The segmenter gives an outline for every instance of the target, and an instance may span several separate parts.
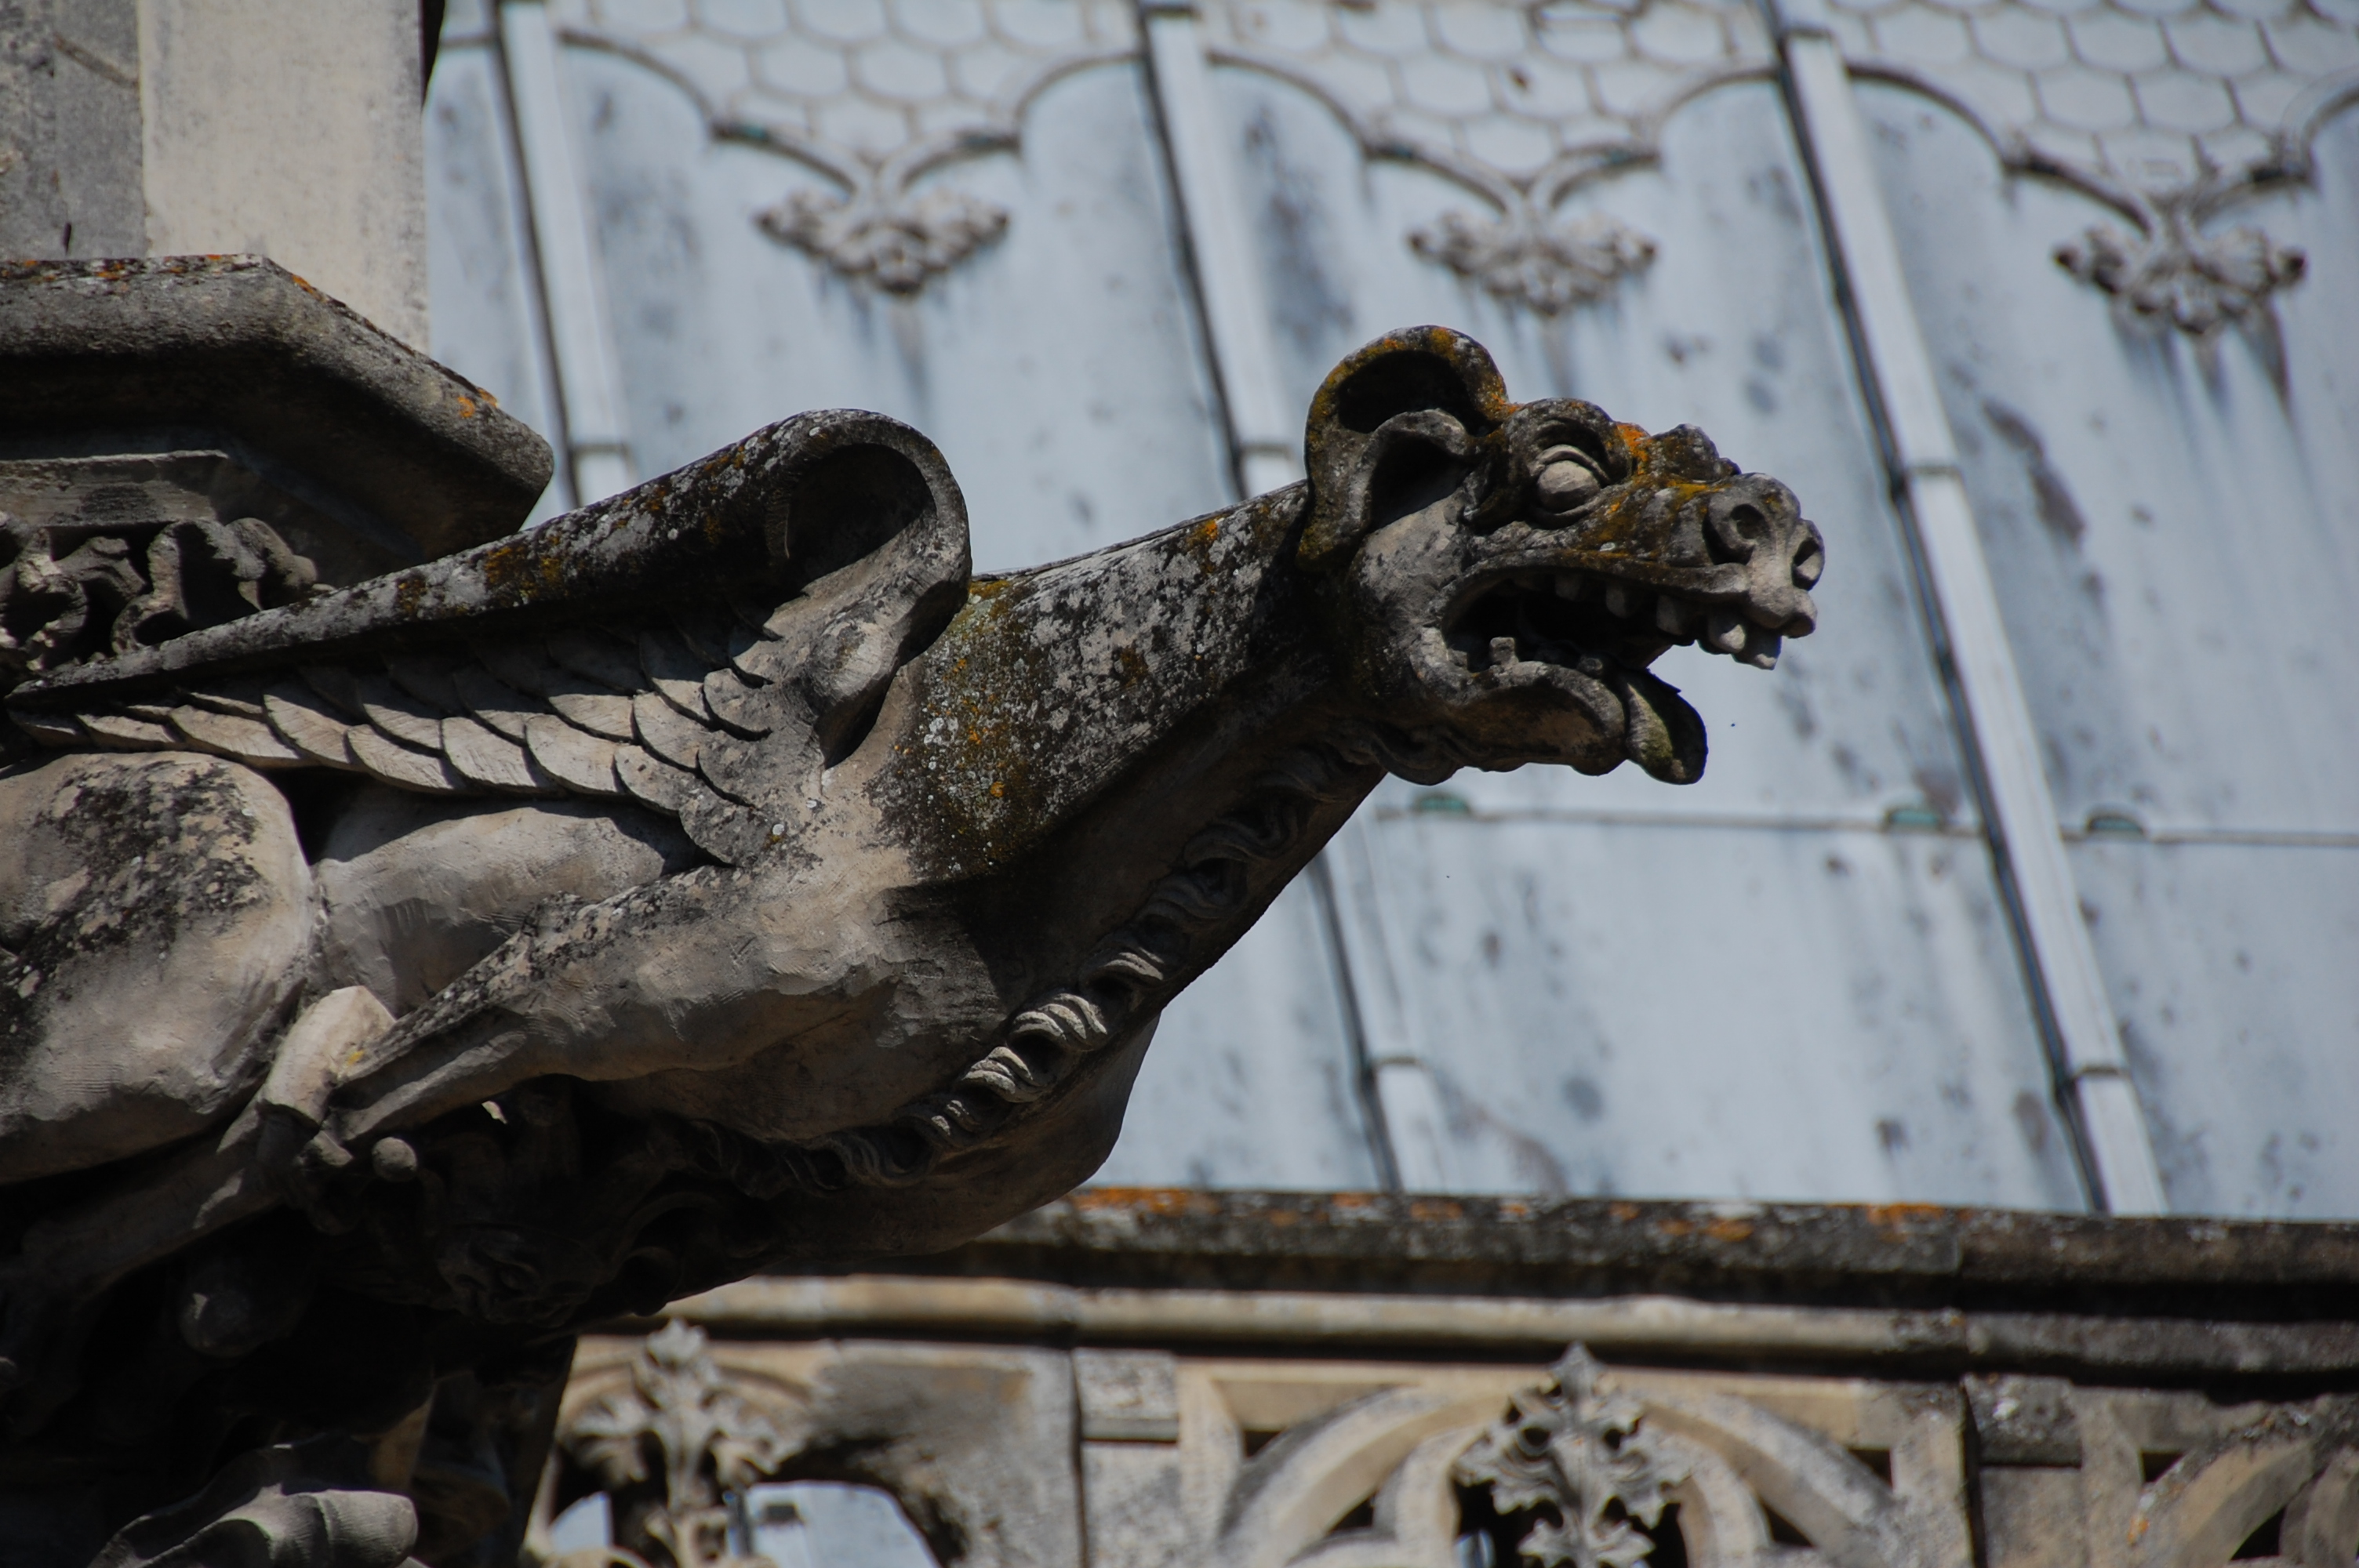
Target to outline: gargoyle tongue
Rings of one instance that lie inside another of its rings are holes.
[[[1703,773],[1707,750],[1706,731],[1700,715],[1680,697],[1676,688],[1646,670],[1617,670],[1610,680],[1624,704],[1626,719],[1624,744],[1625,755],[1656,779],[1673,784],[1695,783]]]

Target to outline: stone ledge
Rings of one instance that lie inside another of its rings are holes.
[[[1081,1344],[1247,1346],[1262,1354],[1362,1354],[1388,1349],[1512,1358],[1552,1351],[1576,1340],[1602,1352],[1704,1362],[1830,1366],[1916,1374],[1999,1368],[2131,1379],[2345,1378],[2359,1368],[2359,1323],[2213,1323],[2087,1314],[1828,1307],[1702,1302],[1663,1294],[1578,1299],[1192,1289],[1083,1289],[1033,1281],[858,1274],[831,1278],[757,1278],[676,1302],[666,1314],[733,1336],[796,1338],[878,1335]],[[616,1326],[642,1332],[655,1324],[636,1321]]]
[[[548,444],[480,390],[264,257],[227,255],[80,262],[0,261],[0,433],[14,456],[51,456],[42,443],[64,440],[78,456],[91,436],[189,430],[221,433],[281,464],[408,537],[428,559],[514,531],[546,488],[554,462]]]
[[[2176,1217],[2128,1218],[1908,1205],[1859,1206],[1113,1189],[1084,1190],[1005,1225],[962,1249],[905,1265],[907,1271],[1027,1279],[1086,1287],[1349,1291],[1558,1297],[1669,1292],[1698,1300],[2234,1319],[2250,1322],[2349,1320],[2359,1278],[2359,1225]]]

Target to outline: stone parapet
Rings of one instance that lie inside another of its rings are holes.
[[[2349,1311],[2349,1290],[2359,1281],[2359,1224],[2241,1221],[2190,1217],[2127,1217],[1906,1205],[1846,1205],[1235,1192],[1112,1188],[1082,1191],[1001,1227],[935,1264],[941,1269],[1050,1275],[1082,1282],[1592,1292],[1623,1287],[1674,1288],[1705,1297],[1776,1295],[1783,1299],[2113,1303],[2247,1304],[2270,1317]]]
[[[602,1487],[598,1445],[657,1331],[775,1444],[734,1483],[742,1542],[783,1561],[835,1549],[827,1483],[881,1491],[938,1561],[1015,1564],[1502,1568],[1520,1560],[1700,1568],[1757,1564],[2012,1568],[2348,1563],[2359,1544],[2358,1227],[1854,1206],[1118,1190],[1078,1192],[939,1258],[851,1273],[757,1276],[584,1339],[564,1403],[537,1538],[575,1541]],[[622,1542],[662,1519],[663,1500],[644,1485],[618,1487],[603,1508]]]

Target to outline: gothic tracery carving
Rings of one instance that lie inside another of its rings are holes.
[[[1440,174],[1488,204],[1491,213],[1455,211],[1404,235],[1405,243],[1509,303],[1553,315],[1601,297],[1650,258],[1653,243],[1606,220],[1563,222],[1556,209],[1572,189],[1600,175],[1654,162],[1661,118],[1706,85],[1769,70],[1767,44],[1746,8],[1697,0],[1655,0],[1647,5],[1450,5],[1399,0],[1348,10],[1323,0],[1210,0],[1199,8],[1213,63],[1281,79],[1312,93],[1344,123],[1367,157],[1408,163]],[[713,138],[787,156],[826,178],[834,189],[795,192],[754,217],[766,234],[892,294],[911,295],[1004,233],[1008,213],[965,192],[912,189],[920,178],[960,157],[1018,148],[1022,113],[1047,84],[1090,65],[1137,58],[1136,23],[1122,0],[1048,8],[1016,0],[951,0],[919,16],[844,0],[797,13],[777,33],[742,36],[686,17],[652,26],[603,0],[581,0],[569,11],[568,42],[635,60],[679,85],[697,102]]]
[[[1489,1427],[1455,1465],[1452,1476],[1462,1486],[1489,1488],[1498,1512],[1508,1515],[1545,1506],[1559,1517],[1534,1521],[1519,1543],[1519,1555],[1546,1568],[1632,1568],[1648,1556],[1654,1543],[1631,1522],[1658,1526],[1672,1490],[1690,1474],[1687,1463],[1655,1444],[1636,1398],[1600,1385],[1604,1369],[1582,1346],[1574,1344],[1551,1369],[1551,1382],[1536,1392],[1515,1395],[1509,1413]]]
[[[560,1438],[566,1451],[613,1489],[649,1480],[660,1466],[665,1500],[645,1516],[639,1528],[669,1553],[676,1568],[753,1568],[767,1560],[736,1556],[728,1543],[730,1517],[723,1494],[744,1489],[782,1463],[795,1449],[793,1411],[752,1387],[733,1382],[712,1362],[703,1331],[677,1320],[644,1341],[632,1371],[632,1388],[598,1399],[569,1422]]]

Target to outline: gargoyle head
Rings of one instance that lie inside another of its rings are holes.
[[[1392,333],[1341,363],[1313,400],[1306,441],[1314,502],[1298,558],[1321,581],[1330,624],[1358,694],[1376,718],[1410,730],[1440,731],[1458,760],[1495,770],[1544,761],[1601,774],[1627,758],[1667,783],[1700,778],[1707,750],[1701,719],[1647,666],[1673,644],[1692,643],[1767,669],[1774,665],[1783,638],[1808,635],[1817,617],[1810,591],[1824,566],[1824,541],[1783,483],[1738,470],[1692,426],[1651,436],[1576,399],[1511,404],[1491,359],[1473,341],[1441,328]]]

